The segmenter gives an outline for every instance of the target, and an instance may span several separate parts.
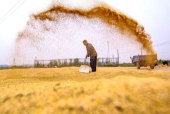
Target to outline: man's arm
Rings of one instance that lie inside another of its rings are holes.
[[[87,49],[87,53],[86,58],[86,60],[88,56],[89,58],[90,54],[90,47],[85,48]]]

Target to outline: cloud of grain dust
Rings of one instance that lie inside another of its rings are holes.
[[[134,20],[121,13],[117,12],[112,8],[103,3],[95,1],[89,5],[79,5],[71,4],[71,2],[67,4],[60,1],[58,1],[53,3],[49,10],[36,14],[32,14],[27,24],[25,29],[19,33],[16,40],[15,51],[14,56],[17,56],[18,60],[15,61],[18,63],[33,63],[33,59],[36,57],[40,59],[47,59],[70,58],[85,58],[86,50],[82,43],[83,40],[86,39],[93,44],[97,51],[99,57],[108,57],[108,43],[109,41],[110,50],[109,52],[110,56],[115,55],[118,48],[120,52],[124,57],[122,57],[122,61],[126,61],[129,60],[129,56],[136,54],[140,54],[140,48],[143,47],[143,53],[154,53],[151,40],[149,34],[145,33],[144,27],[140,25]]]

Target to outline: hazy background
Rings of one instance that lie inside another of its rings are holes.
[[[168,0],[137,0],[139,1],[133,0],[118,0],[120,1],[114,0],[101,0],[103,1],[119,11],[138,21],[139,23],[145,27],[146,32],[150,34],[152,39],[154,48],[156,52],[158,55],[158,59],[170,59],[170,55],[169,51],[170,47],[170,33],[169,35],[170,28],[170,24],[169,22],[170,18],[169,11],[170,1]],[[26,24],[28,21],[31,14],[43,11],[49,7],[49,6],[52,2],[52,0],[19,0],[6,0],[4,1],[0,1],[0,64],[11,64],[13,63],[13,59],[7,59],[10,55],[12,52],[15,40],[17,37],[18,32],[22,31],[26,26]],[[90,1],[86,1],[70,0],[68,4],[75,6],[88,6]],[[86,53],[86,50],[82,50],[83,52],[81,53]],[[124,62],[129,62],[128,60],[126,61],[121,61]],[[68,1],[64,0],[62,1],[66,2]],[[116,49],[112,49],[115,50],[116,52]],[[140,49],[139,52],[140,54]]]

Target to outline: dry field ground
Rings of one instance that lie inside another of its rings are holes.
[[[136,70],[136,68],[119,68],[121,67],[113,68],[98,68],[96,73],[83,74],[78,72],[79,68],[77,67],[68,67],[64,68],[28,69],[14,69],[0,70],[0,114],[66,114],[170,114],[170,71],[165,71],[161,70],[153,71],[147,69],[149,68],[143,68],[140,70]]]

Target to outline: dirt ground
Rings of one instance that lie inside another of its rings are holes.
[[[110,67],[106,68],[98,67],[96,73],[91,72],[88,74],[79,73],[79,67],[67,67],[65,68],[55,68],[33,69],[34,68],[26,69],[14,69],[0,70],[0,114],[38,114],[36,113],[45,114],[84,114],[82,113],[91,114],[170,114],[170,71],[156,70],[152,71],[147,68],[142,68],[140,71],[135,68]]]

